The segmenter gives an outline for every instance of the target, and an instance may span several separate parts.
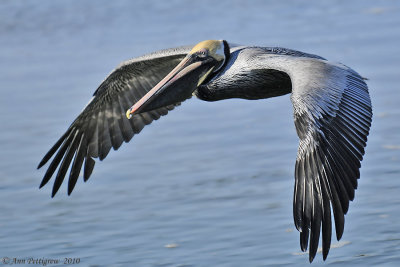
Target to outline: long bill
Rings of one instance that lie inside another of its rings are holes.
[[[209,75],[214,68],[215,64],[215,60],[211,57],[204,58],[200,60],[189,53],[176,67],[155,86],[130,108],[127,110],[126,115],[129,120],[132,116],[132,115],[151,110],[160,107],[165,106],[179,102],[189,98],[198,85]]]

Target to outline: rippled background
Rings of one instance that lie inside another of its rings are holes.
[[[79,113],[101,81],[121,61],[159,49],[195,43],[207,39],[225,39],[229,42],[253,45],[287,47],[318,55],[349,65],[367,78],[374,109],[374,117],[355,201],[351,204],[342,241],[334,243],[325,265],[356,266],[400,266],[400,89],[400,1],[105,1],[2,1],[0,5],[0,257],[53,259],[80,258],[80,266],[309,266],[308,256],[299,250],[299,235],[292,220],[292,198],[294,182],[294,166],[298,144],[289,96],[257,101],[233,100],[210,103],[192,99],[150,126],[117,152],[111,152],[105,161],[97,164],[90,180],[86,184],[80,180],[71,196],[67,197],[65,183],[54,200],[50,198],[51,186],[37,189],[45,170],[36,170],[37,163]],[[320,252],[311,266],[318,266],[323,263]]]

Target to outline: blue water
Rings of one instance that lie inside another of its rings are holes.
[[[79,266],[309,266],[308,255],[300,252],[299,237],[292,220],[292,199],[294,179],[294,165],[298,144],[289,96],[257,101],[231,100],[209,103],[191,99],[165,117],[147,127],[128,144],[123,145],[119,151],[110,153],[105,161],[97,163],[93,175],[87,183],[80,180],[71,196],[67,196],[65,183],[54,199],[50,199],[51,185],[37,190],[45,170],[36,170],[37,163],[79,113],[104,77],[121,61],[159,49],[195,43],[207,39],[225,39],[229,42],[267,46],[280,46],[320,55],[334,61],[342,62],[367,77],[374,109],[374,116],[355,200],[350,206],[343,237],[339,243],[334,241],[326,263],[319,252],[312,265],[355,266],[400,266],[400,92],[400,1],[102,1],[34,1],[2,0],[0,7],[0,258],[19,259],[57,259],[74,258],[80,260]]]

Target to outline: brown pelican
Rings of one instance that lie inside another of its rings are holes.
[[[322,230],[322,254],[325,261],[330,248],[332,230],[331,211],[333,211],[337,240],[342,237],[344,226],[344,217],[349,207],[349,201],[353,200],[360,168],[372,119],[372,108],[367,86],[362,77],[347,66],[330,62],[318,56],[284,48],[229,45],[225,40],[207,40],[196,45],[164,50],[123,62],[101,83],[88,104],[39,164],[39,169],[55,154],[40,185],[44,186],[59,167],[53,186],[52,197],[56,194],[72,162],[68,183],[68,195],[72,192],[84,164],[83,179],[87,180],[91,174],[95,163],[94,158],[104,159],[112,148],[116,151],[123,142],[127,142],[146,125],[159,118],[193,95],[205,101],[214,101],[231,98],[260,99],[278,96],[290,93],[293,106],[295,127],[300,140],[295,167],[295,181],[293,207],[294,224],[300,233],[300,247],[305,252],[309,242],[309,261],[313,260],[317,251],[320,235]]]

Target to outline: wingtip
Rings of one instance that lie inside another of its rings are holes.
[[[315,254],[309,253],[309,259],[310,265],[312,263],[315,257]]]
[[[83,174],[84,182],[86,182],[88,180],[91,175],[92,172],[95,164],[95,161],[90,157],[86,157],[84,168],[84,176]]]
[[[322,254],[324,262],[326,260],[330,250],[330,241],[331,241],[329,237],[329,240],[323,239],[322,242]]]
[[[305,252],[306,252],[308,247],[308,242],[309,232],[310,231],[306,230],[302,232],[300,232],[300,246],[302,251]]]
[[[54,184],[51,196],[53,199],[54,197],[57,193],[60,187],[61,186],[56,186],[56,184]]]
[[[336,233],[337,241],[339,241],[342,237],[344,230],[343,228],[339,228],[341,229],[337,229]]]
[[[37,169],[40,169],[45,163],[43,159],[42,159],[39,164],[38,163]]]
[[[39,186],[39,190],[40,189],[47,183],[43,178]]]
[[[323,260],[324,262],[327,258],[329,251],[328,249],[328,251],[324,251],[322,252],[323,254]]]
[[[74,188],[75,187],[68,186],[68,191],[67,192],[68,196],[70,196]]]

